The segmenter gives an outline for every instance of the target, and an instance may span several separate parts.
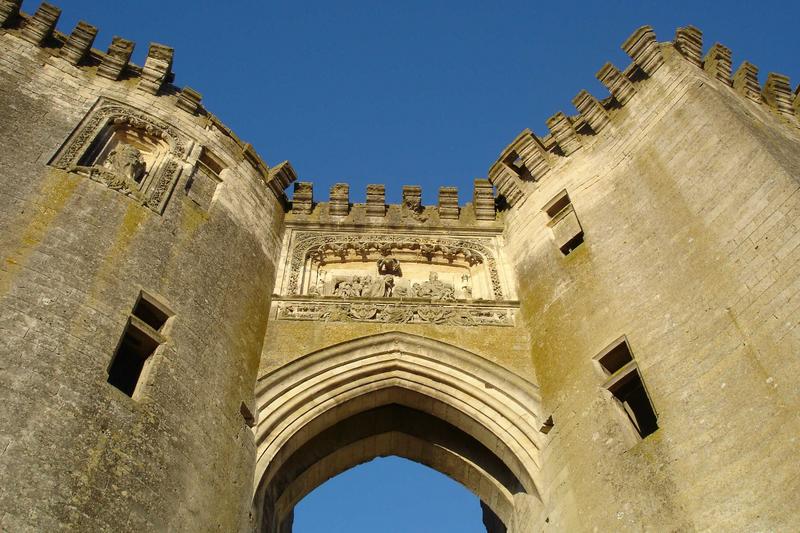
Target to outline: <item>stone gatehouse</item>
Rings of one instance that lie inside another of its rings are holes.
[[[480,498],[488,531],[794,531],[800,524],[800,419],[800,306],[800,98],[784,75],[770,73],[761,87],[756,66],[744,61],[733,73],[731,51],[717,43],[703,55],[702,32],[691,26],[678,29],[672,42],[658,42],[650,26],[641,27],[622,45],[633,61],[621,70],[608,62],[596,74],[610,94],[600,99],[583,90],[573,99],[577,114],[552,114],[545,137],[526,130],[513,138],[461,206],[456,188],[441,187],[437,205],[422,205],[420,186],[403,186],[401,204],[386,205],[384,185],[369,185],[365,204],[351,202],[349,184],[336,184],[322,202],[287,162],[270,165],[205,107],[197,90],[173,85],[172,48],[152,43],[143,67],[130,63],[133,42],[116,36],[107,51],[91,48],[98,29],[81,21],[69,35],[54,30],[61,10],[45,2],[31,15],[20,11],[20,0],[0,1],[0,531],[291,531],[294,504],[327,479],[375,456],[396,455],[426,464],[460,482]]]

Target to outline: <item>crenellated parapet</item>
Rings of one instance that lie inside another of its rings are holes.
[[[473,227],[498,228],[503,224],[497,218],[496,203],[493,184],[488,179],[475,179],[472,194],[472,201],[460,204],[458,187],[439,187],[437,205],[422,205],[422,187],[414,185],[402,186],[402,202],[395,204],[386,204],[386,186],[382,184],[369,184],[366,188],[366,203],[356,203],[352,202],[350,185],[346,183],[337,183],[331,186],[327,201],[315,201],[313,184],[305,181],[294,182],[294,193],[287,220],[294,224],[304,225],[369,226],[382,227],[433,228],[442,226],[451,227]]]
[[[157,43],[151,43],[143,67],[130,62],[136,44],[121,36],[114,36],[107,50],[102,51],[92,47],[99,30],[89,22],[79,21],[68,35],[55,28],[62,12],[59,8],[47,2],[42,2],[33,14],[22,12],[22,0],[0,0],[0,34],[14,38],[18,38],[37,47],[46,58],[43,64],[52,64],[65,73],[90,79],[94,76],[115,82],[125,83],[125,87],[134,87],[137,91],[157,98],[168,105],[175,105],[176,112],[183,113],[203,127],[212,127],[234,142],[240,151],[241,159],[250,163],[269,189],[283,202],[287,201],[284,190],[297,177],[289,164],[284,162],[275,169],[270,169],[250,145],[240,139],[216,117],[205,110],[201,103],[202,95],[190,87],[179,88],[173,84],[175,76],[173,72],[174,51],[171,47]]]
[[[600,134],[614,135],[614,117],[636,97],[639,88],[653,78],[666,61],[665,51],[670,47],[706,75],[752,102],[764,107],[781,120],[795,127],[800,126],[800,86],[793,93],[788,76],[770,72],[763,86],[758,85],[758,67],[744,60],[732,75],[732,51],[721,43],[716,43],[703,55],[703,32],[694,26],[678,27],[673,43],[659,43],[651,26],[641,26],[622,44],[622,48],[631,58],[633,62],[622,71],[608,61],[595,75],[610,93],[607,98],[598,98],[583,89],[571,100],[578,114],[573,116],[560,110],[546,120],[549,134],[539,137],[526,128],[503,150],[498,158],[489,168],[488,177],[502,199],[501,203],[513,207],[518,206],[538,184],[543,177],[554,168],[566,163],[596,136]]]

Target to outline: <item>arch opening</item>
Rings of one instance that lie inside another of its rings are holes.
[[[539,473],[538,392],[534,385],[478,355],[441,342],[409,334],[394,332],[361,338],[313,352],[263,377],[258,383],[257,396],[260,419],[256,427],[257,459],[253,513],[260,532],[290,531],[293,508],[306,494],[336,475],[373,458],[394,455],[424,464],[454,479],[478,496],[487,511],[497,517],[509,531],[524,531],[514,524],[528,523],[542,509],[537,483]]]

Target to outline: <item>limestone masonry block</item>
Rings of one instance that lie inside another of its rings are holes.
[[[292,204],[292,213],[297,214],[311,214],[313,207],[313,184],[310,182],[295,182]]]
[[[8,25],[18,17],[22,0],[0,0],[0,27]]]
[[[32,17],[28,19],[22,31],[22,37],[26,40],[34,44],[40,45],[49,37],[51,36],[61,13],[61,9],[46,2],[43,2]]]
[[[83,21],[79,21],[60,51],[60,56],[73,65],[78,65],[85,56],[92,46],[97,33],[97,28],[89,23]]]
[[[459,215],[458,195],[458,191],[457,187],[440,187],[439,191],[438,202],[439,213],[440,219],[458,219]]]
[[[366,194],[366,212],[367,216],[382,217],[386,215],[385,194],[385,186],[382,184],[368,184]]]
[[[710,75],[732,87],[731,73],[732,55],[730,49],[719,43],[715,43],[704,58],[704,70]]]
[[[794,117],[794,111],[792,103],[792,93],[788,76],[772,72],[771,71],[768,75],[763,91],[764,98],[768,105],[780,114],[789,117]]]
[[[800,83],[795,90],[793,104],[794,111],[796,116],[800,119]]]
[[[417,211],[418,212],[422,210],[421,197],[422,194],[420,186],[403,186],[402,191],[402,196],[403,206],[413,211]]]
[[[546,150],[530,129],[525,129],[512,143],[508,150],[515,152],[529,173],[529,177],[536,181],[544,177],[550,169]],[[508,154],[505,152],[500,158],[505,161]]]
[[[174,52],[173,48],[157,43],[151,43],[139,83],[138,88],[150,94],[157,94],[165,82],[170,77],[173,60]]]
[[[675,48],[687,59],[699,67],[703,67],[702,52],[702,43],[703,45],[702,31],[693,26],[689,26],[677,28],[674,43]]]
[[[619,104],[624,105],[635,93],[635,87],[612,63],[608,62],[597,72],[596,77],[609,91]]]
[[[521,201],[524,196],[517,182],[519,179],[517,173],[502,161],[497,161],[491,168],[489,172],[489,180],[497,189],[498,193],[504,197],[509,206],[514,206]]]
[[[623,43],[622,48],[633,60],[636,65],[649,76],[652,76],[664,62],[663,55],[659,43],[657,42],[655,34],[651,26],[641,26]]]
[[[285,189],[298,178],[297,177],[296,173],[289,161],[284,161],[269,170],[267,184],[276,196],[278,198],[285,198]]]
[[[490,181],[486,179],[475,179],[473,191],[473,204],[476,220],[495,220],[496,216],[495,200],[494,198],[493,187]]]
[[[118,36],[114,36],[107,52],[105,56],[102,60],[97,73],[100,76],[113,80],[118,80],[124,70],[128,65],[135,43],[131,41]]]
[[[574,106],[578,109],[581,115],[593,130],[598,133],[609,123],[609,117],[607,112],[600,102],[592,95],[585,90],[581,90],[572,101]]]
[[[562,112],[558,112],[546,120],[547,125],[556,141],[561,149],[564,155],[568,155],[579,149],[581,145],[578,135],[570,119]]]
[[[350,202],[349,195],[349,184],[343,183],[336,183],[330,189],[329,212],[330,216],[346,216],[349,212],[349,206]]]
[[[200,93],[188,86],[181,90],[177,97],[176,105],[180,108],[194,115],[199,110],[202,97]]]
[[[757,103],[762,102],[760,87],[758,81],[758,68],[751,63],[744,61],[737,70],[733,78],[733,86],[736,91],[743,96]]]

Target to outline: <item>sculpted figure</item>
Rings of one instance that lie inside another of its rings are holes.
[[[382,275],[401,275],[400,268],[400,262],[396,258],[389,256],[383,257],[377,260],[378,273]]]
[[[120,176],[137,183],[141,182],[146,169],[146,165],[139,150],[133,146],[125,143],[120,143],[110,151],[103,165],[114,173]]]
[[[438,280],[438,274],[432,271],[429,275],[429,280],[421,284],[414,284],[412,288],[415,296],[425,298],[430,298],[434,300],[454,300],[454,287],[451,285]]]

